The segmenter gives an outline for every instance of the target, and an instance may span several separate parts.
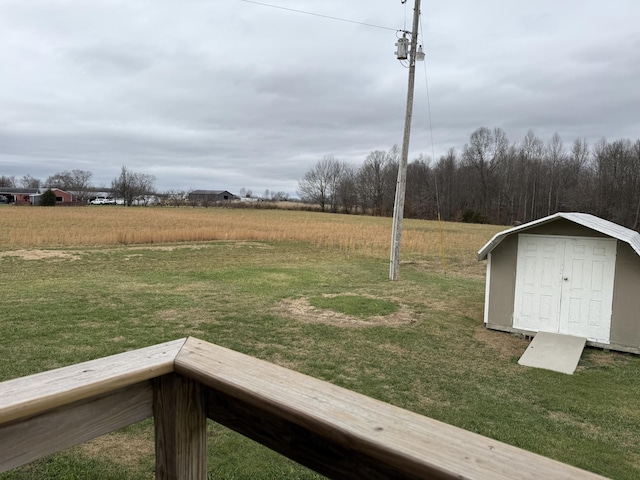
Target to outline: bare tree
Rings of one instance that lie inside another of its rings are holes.
[[[37,178],[33,177],[29,175],[26,175],[21,178],[20,182],[23,188],[39,188],[41,183],[41,180]]]
[[[135,192],[133,173],[123,165],[119,176],[112,180],[111,186],[113,194],[124,199],[125,205],[131,206],[136,193]]]
[[[508,147],[508,141],[506,135],[502,129],[494,127],[493,131],[485,127],[481,127],[471,134],[469,143],[464,146],[463,154],[463,158],[467,165],[472,166],[477,172],[480,183],[479,203],[484,214],[490,214],[491,200],[489,195],[492,190],[494,180],[494,172],[504,158]]]
[[[577,138],[572,144],[570,151],[565,153],[562,157],[562,162],[556,176],[556,183],[557,193],[554,213],[559,211],[574,210],[581,211],[588,210],[586,199],[588,195],[587,192],[592,190],[590,177],[586,169],[589,156],[589,146],[586,140]]]
[[[538,192],[541,182],[541,168],[544,151],[544,144],[542,140],[534,134],[532,130],[529,130],[524,139],[519,150],[519,167],[522,177],[522,197],[520,203],[522,207],[522,221],[527,221],[538,217],[536,210],[537,206]]]
[[[636,206],[640,188],[640,167],[633,143],[628,139],[619,139],[609,143],[604,138],[594,146],[594,159],[597,176],[598,214],[622,225],[633,226],[636,222],[636,214],[630,206]]]
[[[324,211],[328,195],[328,188],[326,179],[319,170],[319,164],[316,164],[316,166],[310,170],[306,172],[302,180],[299,181],[297,192],[303,202],[316,203],[320,205],[322,211]]]
[[[47,178],[45,185],[50,188],[58,188],[62,190],[74,193],[80,201],[85,201],[90,195],[92,172],[76,169],[75,170],[59,172]]]
[[[392,185],[386,185],[385,176],[385,168],[388,158],[386,152],[379,150],[369,153],[359,171],[358,180],[358,187],[364,210],[370,210],[375,215],[383,215],[384,209],[384,204],[385,190],[389,190],[393,196],[394,192]]]
[[[421,154],[414,161],[408,164],[405,206],[405,216],[412,218],[435,218],[437,213],[437,207],[435,195],[435,190],[433,187],[433,176],[429,158]]]
[[[91,186],[91,180],[93,176],[92,172],[78,169],[74,169],[71,173],[72,173],[72,178],[71,191],[77,195],[79,200],[83,202],[87,200],[90,194]]]
[[[185,204],[185,192],[181,190],[175,189],[168,190],[162,195],[164,200],[164,204],[170,206],[178,207]]]
[[[144,197],[154,192],[155,188],[155,176],[146,174],[133,172],[123,165],[119,176],[112,180],[111,186],[114,194],[124,199],[125,204],[129,206],[133,205],[135,197]]]
[[[278,192],[271,191],[271,200],[275,202],[288,201],[289,197],[289,196],[286,192],[282,191],[278,191]]]
[[[354,167],[350,164],[343,162],[341,169],[341,175],[338,183],[336,187],[335,196],[337,203],[345,213],[351,213],[357,209],[358,202],[357,181],[357,173]]]
[[[559,177],[560,172],[566,161],[566,156],[563,143],[557,131],[546,145],[545,152],[545,160],[547,171],[547,179],[546,179],[548,195],[547,196],[547,215],[557,212],[561,180]],[[554,193],[555,193],[555,202],[552,202]]]
[[[2,187],[15,188],[16,186],[15,176],[7,176],[4,175],[0,176],[0,186]]]
[[[462,201],[464,190],[460,187],[464,179],[459,174],[458,155],[454,148],[450,148],[445,155],[441,156],[435,167],[434,180],[437,184],[441,217],[444,220],[453,220],[456,216],[457,211],[465,207]]]
[[[336,202],[334,194],[338,184],[341,170],[341,163],[332,155],[326,155],[323,159],[318,161],[314,167],[308,171],[299,183],[297,192],[301,199],[307,202],[319,204],[322,211],[326,210],[328,205],[332,211],[336,211]]]

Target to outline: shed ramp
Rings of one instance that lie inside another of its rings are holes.
[[[542,332],[538,332],[535,336],[518,362],[521,365],[550,370],[571,375],[576,369],[586,343],[586,338],[554,333]]]

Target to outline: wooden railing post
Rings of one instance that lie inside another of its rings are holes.
[[[207,473],[206,414],[203,390],[199,384],[182,376],[172,373],[154,379],[154,403],[153,407],[155,427],[156,467],[156,480],[205,480]]]

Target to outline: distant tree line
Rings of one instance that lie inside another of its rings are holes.
[[[557,133],[545,142],[529,130],[521,142],[511,143],[502,129],[481,127],[474,131],[460,153],[452,148],[435,162],[421,154],[408,164],[405,209],[405,216],[410,218],[435,219],[438,213],[445,220],[508,225],[532,220],[561,211],[577,211],[590,213],[637,230],[640,219],[640,140],[621,139],[609,142],[604,138],[590,146],[585,139],[576,138],[567,148]],[[392,216],[400,155],[399,148],[395,146],[388,151],[372,151],[358,168],[329,155],[318,161],[299,182],[298,193],[303,200],[317,204],[324,211]]]

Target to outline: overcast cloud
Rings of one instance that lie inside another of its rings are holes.
[[[242,186],[260,195],[266,188],[295,195],[299,179],[325,154],[360,165],[370,151],[402,143],[408,71],[395,58],[396,29],[410,29],[413,3],[396,0],[307,1],[273,0],[264,3],[378,25],[390,30],[327,19],[236,0],[0,0],[0,175],[45,177],[64,170],[79,169],[93,171],[96,186],[109,186],[123,164],[133,171],[155,175],[157,189],[220,189],[238,193]],[[460,150],[477,127],[502,127],[512,142],[520,142],[529,128],[546,141],[557,131],[568,145],[577,136],[593,142],[602,137],[640,139],[640,3],[636,0],[542,0],[509,2],[501,0],[422,1],[422,38],[425,50],[434,143],[432,147],[428,116],[425,68],[418,64],[410,160],[420,154],[439,156],[452,146]]]

